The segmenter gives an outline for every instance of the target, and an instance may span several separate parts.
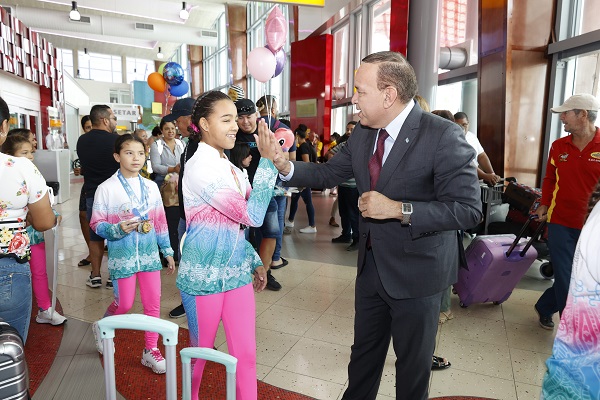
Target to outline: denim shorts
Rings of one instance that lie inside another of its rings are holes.
[[[86,204],[87,218],[88,224],[91,220],[92,212],[93,207],[94,199],[93,197],[87,197],[86,200]],[[96,242],[100,241],[104,242],[104,238],[103,238],[98,235],[90,228],[89,233],[90,231],[90,241],[96,241]]]
[[[263,225],[259,228],[261,234],[263,238],[276,238],[281,235],[280,230],[278,215],[278,204],[274,197],[272,197],[268,206],[264,220]]]
[[[32,292],[31,273],[29,263],[18,263],[14,258],[8,257],[0,258],[0,317],[17,330],[25,343],[27,337],[30,321],[32,309]]]

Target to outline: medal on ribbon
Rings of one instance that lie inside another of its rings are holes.
[[[118,177],[131,202],[135,206],[128,210],[129,213],[140,221],[136,230],[142,234],[146,234],[152,231],[153,225],[149,220],[147,215],[148,209],[148,194],[147,189],[141,177],[138,177],[140,181],[141,201],[136,195],[130,185],[119,170],[118,173]],[[133,219],[130,217],[126,219]]]

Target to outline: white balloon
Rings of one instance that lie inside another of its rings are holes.
[[[253,77],[260,82],[265,83],[273,77],[276,69],[276,59],[271,51],[264,47],[257,47],[250,52],[247,57],[247,66],[248,70]]]

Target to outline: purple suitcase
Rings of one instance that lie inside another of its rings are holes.
[[[476,303],[492,302],[497,305],[507,300],[518,283],[537,257],[537,251],[531,245],[545,224],[541,223],[536,232],[529,241],[522,239],[523,234],[527,228],[531,219],[529,219],[516,237],[512,234],[500,235],[489,235],[477,236],[468,247],[465,252],[468,268],[459,268],[458,281],[454,286],[455,291],[459,295],[461,308]]]

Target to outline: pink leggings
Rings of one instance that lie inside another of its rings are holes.
[[[149,272],[139,272],[129,277],[117,279],[113,280],[113,288],[115,300],[108,308],[104,316],[120,315],[128,312],[133,305],[136,292],[136,277],[139,281],[140,295],[145,315],[160,318],[160,312],[161,282],[160,275],[160,271],[153,271]],[[151,332],[145,332],[145,348],[150,349],[157,347],[159,333]]]
[[[238,400],[257,400],[256,358],[255,307],[253,285],[249,284],[227,292],[201,296],[195,296],[182,292],[183,303],[188,317],[188,325],[190,332],[191,345],[195,346],[213,348],[219,323],[222,319],[226,336],[229,353],[238,359],[236,378],[236,394]],[[201,359],[197,359],[193,368],[192,385],[192,399],[197,400],[201,383],[203,371],[206,361]]]
[[[45,243],[41,242],[30,247],[31,251],[30,267],[32,279],[32,287],[35,299],[40,310],[47,310],[51,305],[51,299],[48,287],[48,278],[46,268],[46,260]]]

